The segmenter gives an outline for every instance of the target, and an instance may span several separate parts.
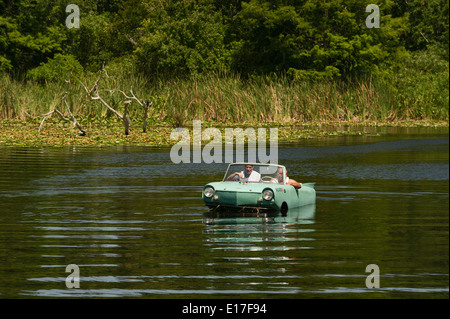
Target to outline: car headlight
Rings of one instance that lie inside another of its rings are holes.
[[[209,186],[205,188],[203,192],[205,196],[205,197],[210,198],[214,196],[215,192],[214,188]]]
[[[263,191],[262,195],[263,199],[268,201],[273,199],[274,195],[273,191],[269,189],[267,189]]]

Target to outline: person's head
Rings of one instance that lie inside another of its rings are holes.
[[[254,166],[250,164],[246,164],[245,167],[245,171],[246,175],[248,175],[252,173],[254,167],[252,167]]]
[[[277,171],[277,179],[279,183],[282,183],[283,181],[283,168],[281,167],[279,167]]]

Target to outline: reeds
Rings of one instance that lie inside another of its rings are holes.
[[[372,78],[356,81],[331,80],[320,82],[292,81],[284,77],[272,78],[268,77],[248,79],[244,80],[235,75],[220,77],[215,74],[190,80],[180,79],[172,80],[161,86],[160,95],[167,97],[165,109],[166,114],[180,122],[196,119],[222,123],[265,122],[285,123],[300,122],[347,121],[359,122],[413,119],[414,111],[410,109],[415,107],[424,109],[437,107],[423,105],[411,106],[407,109],[399,106],[401,102],[396,95],[398,93],[388,83]],[[434,112],[424,113],[414,119],[447,119],[449,111],[440,113],[440,118],[436,118]]]
[[[221,74],[213,73],[192,78],[148,79],[138,72],[122,71],[108,71],[108,77],[103,78],[99,89],[103,97],[119,110],[124,97],[120,93],[109,91],[113,89],[127,91],[131,88],[138,99],[153,101],[153,117],[157,120],[171,121],[174,126],[181,126],[194,119],[225,124],[240,123],[282,123],[305,122],[340,121],[364,122],[369,121],[383,121],[407,119],[427,119],[448,120],[448,95],[448,90],[442,92],[442,96],[430,98],[411,97],[414,92],[411,88],[404,90],[394,87],[389,81],[373,78],[346,81],[338,79],[316,82],[293,80],[283,76],[262,76],[245,79],[235,74]],[[0,119],[24,119],[28,116],[36,117],[49,111],[59,104],[66,88],[64,78],[60,82],[38,83],[22,78],[17,80],[7,74],[0,74]],[[89,101],[80,83],[73,79],[67,99],[74,115],[85,120],[107,119],[111,114],[99,103]],[[96,74],[89,74],[78,80],[90,87],[95,82]],[[130,112],[130,117],[138,119],[142,111],[135,103]]]
[[[21,77],[13,79],[11,75],[4,73],[0,75],[0,119],[24,119],[28,117],[37,117],[52,110],[62,103],[62,96],[67,88],[66,79],[61,79],[57,82],[50,81],[44,83],[40,83]],[[71,79],[71,83],[67,100],[73,114],[79,116],[89,119],[97,119],[110,117],[108,110],[99,103],[90,101],[80,81],[90,87],[95,83],[97,74],[86,74],[83,78]],[[110,90],[119,89],[128,92],[132,88],[134,92],[145,99],[147,90],[143,88],[147,82],[138,75],[131,76],[124,74],[119,75],[103,77],[99,91],[112,105],[120,107],[124,99],[122,93],[116,92]]]

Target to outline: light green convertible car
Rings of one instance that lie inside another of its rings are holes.
[[[287,184],[286,169],[284,166],[276,164],[244,163],[234,163],[229,165],[226,173],[222,181],[209,183],[203,187],[202,197],[206,205],[211,208],[240,209],[252,208],[258,210],[269,210],[285,212],[289,209],[315,203],[316,198],[315,183],[302,183],[301,188],[297,188]]]

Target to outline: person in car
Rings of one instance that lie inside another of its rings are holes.
[[[243,181],[254,182],[259,182],[261,178],[261,176],[258,172],[254,171],[254,166],[250,164],[246,164],[245,167],[244,171],[232,173],[227,178],[227,180]]]
[[[272,179],[271,182],[276,183],[282,184],[283,182],[283,168],[281,167],[279,167],[277,171],[277,177]],[[301,183],[298,182],[288,177],[287,176],[287,169],[285,169],[286,173],[286,185],[291,185],[298,189],[302,187]]]

